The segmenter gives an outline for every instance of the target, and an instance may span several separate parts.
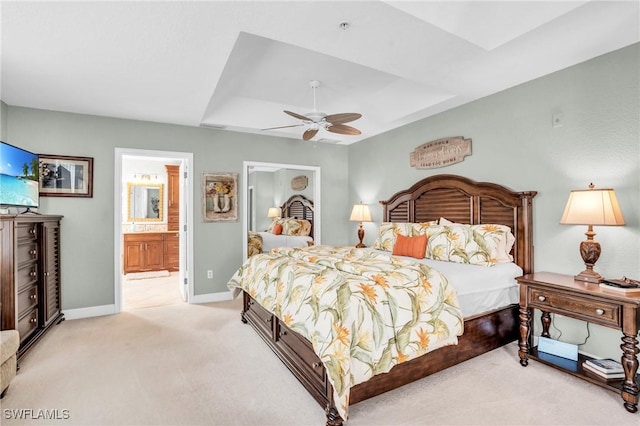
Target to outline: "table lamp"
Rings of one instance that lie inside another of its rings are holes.
[[[573,278],[577,280],[593,283],[600,283],[604,278],[592,269],[601,254],[601,245],[592,238],[596,235],[592,226],[619,226],[625,224],[616,196],[613,189],[594,189],[592,182],[587,190],[572,190],[564,210],[560,224],[587,225],[588,229],[586,233],[587,239],[580,244],[580,253],[587,268]]]
[[[364,233],[363,222],[370,222],[372,221],[370,213],[367,204],[358,203],[360,204],[355,204],[352,210],[350,218],[351,221],[356,221],[360,222],[358,231],[359,243],[355,246],[358,248],[362,248],[366,247],[363,243]]]
[[[268,217],[273,219],[274,220],[280,216],[279,208],[275,207],[272,207],[268,209]]]

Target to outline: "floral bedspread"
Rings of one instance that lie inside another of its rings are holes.
[[[376,374],[387,372],[394,366],[443,346],[457,344],[457,337],[463,332],[463,319],[454,289],[441,273],[427,266],[385,253],[350,247],[311,246],[306,248],[285,247],[250,257],[227,284],[236,297],[242,288],[266,309],[274,314],[289,327],[309,340],[324,365],[334,389],[334,399],[342,419],[347,420],[350,388],[369,379]]]

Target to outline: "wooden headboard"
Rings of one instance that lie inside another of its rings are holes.
[[[388,200],[379,202],[383,205],[383,222],[424,222],[436,220],[443,217],[453,222],[472,224],[488,223],[505,225],[510,227],[516,239],[512,252],[515,262],[527,273],[533,272],[533,240],[532,201],[537,191],[516,192],[506,187],[493,183],[479,182],[457,175],[442,174],[428,177],[416,183],[408,189],[397,192]]]
[[[293,195],[286,201],[281,206],[282,217],[292,217],[292,218],[308,220],[311,224],[310,236],[314,238],[314,203],[303,195]]]

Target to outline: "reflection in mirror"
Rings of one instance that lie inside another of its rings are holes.
[[[127,184],[128,194],[127,220],[130,222],[161,222],[163,219],[163,184],[139,183],[134,183],[130,182]]]
[[[314,203],[314,244],[320,244],[321,228],[320,191],[320,167],[288,164],[250,162],[244,162],[243,184],[244,188],[243,195],[243,259],[247,258],[248,231],[265,231],[273,220],[269,215],[269,208],[279,208],[291,195],[303,195]]]

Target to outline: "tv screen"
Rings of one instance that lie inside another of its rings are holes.
[[[31,207],[38,207],[39,199],[39,162],[38,155],[25,150],[0,141],[0,206]]]

